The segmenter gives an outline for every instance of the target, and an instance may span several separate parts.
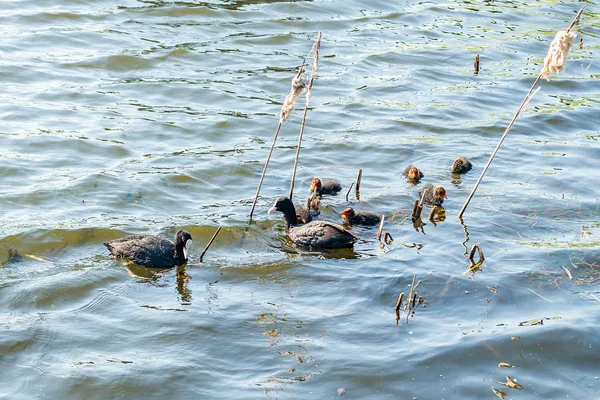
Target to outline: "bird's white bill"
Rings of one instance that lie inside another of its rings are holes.
[[[183,249],[184,256],[187,260],[188,258],[188,253],[193,245],[193,240],[189,239],[186,243]]]
[[[270,213],[277,211],[276,207],[274,206],[272,207],[268,210],[268,214],[272,214]]]

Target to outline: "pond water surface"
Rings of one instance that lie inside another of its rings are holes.
[[[599,194],[600,28],[597,4],[588,3],[564,72],[548,81],[519,117],[460,224],[457,215],[500,136],[537,74],[555,32],[566,28],[583,3],[542,0],[533,2],[421,1],[243,1],[199,2],[112,0],[17,0],[1,4],[0,194],[0,397],[10,399],[200,398],[403,399],[498,399],[491,387],[506,393],[506,399],[596,399],[600,388]],[[323,198],[321,218],[336,221],[345,206],[385,214],[393,242],[382,245],[375,239],[377,228],[352,228],[360,238],[353,251],[319,252],[295,248],[285,236],[281,215],[266,215],[275,198],[288,192],[302,110],[296,110],[282,128],[251,225],[247,225],[250,207],[291,79],[319,33],[323,34],[320,63],[307,116],[294,199],[304,199],[313,176],[339,179],[344,187],[341,195]],[[196,247],[186,268],[154,270],[110,260],[102,242],[132,234],[163,234],[171,238],[179,227],[190,231]],[[425,182],[446,187],[445,218],[416,229],[408,217],[421,185],[409,186],[400,175],[409,163],[422,167]],[[414,276],[424,302],[396,323],[395,305],[401,291],[408,295]],[[480,271],[469,273],[465,253],[478,242],[486,256]],[[456,156],[469,156],[475,168],[464,176],[453,176],[447,168]],[[363,168],[360,200],[344,193]],[[201,264],[198,255],[219,224],[223,229]],[[507,375],[523,386],[523,391],[501,385]],[[473,75],[474,55],[481,57],[481,71]]]

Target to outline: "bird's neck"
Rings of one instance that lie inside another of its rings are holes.
[[[297,225],[298,221],[297,220],[296,214],[294,209],[293,211],[284,213],[284,219],[286,220],[287,228],[288,229]]]

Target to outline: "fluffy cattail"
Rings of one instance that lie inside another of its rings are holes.
[[[282,106],[280,116],[281,122],[285,122],[287,120],[294,108],[294,106],[298,98],[306,86],[306,81],[302,76],[304,71],[301,67],[297,74],[292,81],[290,92],[285,98],[284,102]]]
[[[564,70],[564,64],[574,39],[577,35],[572,30],[563,31],[558,32],[551,44],[547,55],[544,60],[544,66],[540,74],[543,77],[547,78],[550,73],[558,73]]]

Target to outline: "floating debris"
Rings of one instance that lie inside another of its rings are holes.
[[[506,376],[507,381],[506,383],[500,382],[498,382],[498,383],[507,387],[519,390],[523,390],[523,386],[518,383],[512,379],[508,376]]]
[[[491,387],[492,390],[494,394],[496,394],[500,399],[504,400],[506,393],[502,392],[498,390],[493,387]]]
[[[500,362],[498,365],[499,368],[514,368],[515,366],[509,363],[504,362]]]

